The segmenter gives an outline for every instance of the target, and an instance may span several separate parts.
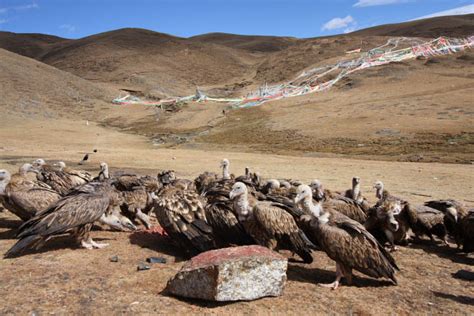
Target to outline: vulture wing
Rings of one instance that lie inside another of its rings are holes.
[[[162,189],[157,198],[155,205],[155,213],[160,224],[172,239],[193,254],[217,248],[214,242],[212,227],[207,223],[203,204],[196,192],[184,190],[176,187],[169,186]]]
[[[254,218],[267,233],[269,235],[274,237],[277,241],[279,248],[287,249],[295,252],[303,259],[305,263],[310,263],[314,260],[311,255],[311,250],[317,248],[307,237],[304,233],[297,225],[292,215],[287,212],[277,204],[270,202],[258,202],[253,209]]]
[[[105,213],[109,205],[109,196],[102,194],[77,194],[64,197],[53,204],[47,209],[29,220],[20,226],[18,236],[21,239],[7,252],[5,256],[11,256],[21,252],[27,248],[34,245],[45,241],[55,235],[59,235],[65,233],[74,228],[95,222]]]
[[[343,264],[343,265],[357,270],[365,274],[376,278],[385,277],[397,282],[394,275],[395,269],[399,270],[393,258],[364,227],[363,225],[342,214],[332,211],[330,214],[329,222],[325,224],[320,224],[317,219],[313,220],[317,226],[319,242],[322,248],[328,255],[332,259]]]

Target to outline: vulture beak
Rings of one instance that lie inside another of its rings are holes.
[[[229,194],[229,197],[232,201],[234,199],[236,195],[233,189]]]
[[[150,195],[153,200],[158,200],[158,198],[156,194],[154,193],[156,192],[151,192],[151,194]]]
[[[128,230],[132,231],[136,231],[137,229],[137,228],[127,217],[123,216],[122,215],[121,222],[122,226]]]
[[[295,198],[294,199],[294,203],[297,204],[302,200],[302,198],[301,194],[297,194]]]

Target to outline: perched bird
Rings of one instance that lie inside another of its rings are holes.
[[[25,164],[20,169],[20,173],[12,175],[6,170],[0,170],[0,200],[5,208],[16,215],[24,221],[26,221],[47,208],[54,202],[60,199],[61,197],[58,193],[45,184],[37,181],[30,181],[25,174],[31,170],[35,171],[30,164]]]
[[[426,202],[425,205],[439,210],[444,213],[444,221],[446,228],[451,236],[453,236],[456,242],[457,246],[467,253],[474,251],[474,218],[473,209],[468,209],[464,204],[452,199],[446,200],[435,200]]]
[[[5,257],[11,257],[20,254],[28,249],[37,249],[44,245],[44,243],[54,237],[68,233],[74,236],[82,247],[89,249],[106,247],[108,245],[94,242],[89,234],[93,224],[98,221],[118,229],[123,230],[127,228],[132,229],[136,228],[129,222],[124,217],[120,218],[115,210],[119,203],[119,195],[110,184],[91,182],[76,189],[66,196],[53,203],[45,210],[24,223],[19,229],[18,236],[19,240],[16,243],[5,255]]]
[[[234,208],[238,216],[238,219],[246,231],[258,244],[274,250],[285,249],[296,253],[302,258],[305,263],[311,263],[313,260],[311,251],[317,247],[309,240],[301,229],[297,225],[292,215],[288,213],[283,205],[277,203],[266,201],[258,201],[248,194],[248,190],[244,183],[240,182],[236,182],[233,186],[229,196],[233,200]]]
[[[386,239],[389,243],[392,251],[398,250],[395,244],[406,244],[409,229],[417,224],[417,213],[412,209],[408,203],[390,195],[380,200],[374,207],[369,210],[369,217],[364,226],[365,226],[368,231],[382,231]],[[382,242],[385,240],[379,240]]]
[[[88,161],[89,157],[89,153],[86,153],[82,160],[77,164],[82,165],[84,164]]]
[[[78,186],[86,183],[91,180],[92,180],[89,173],[72,170],[69,171],[67,170],[62,171],[57,168],[55,169],[45,163],[43,159],[39,159],[34,161],[33,165],[38,171],[37,179],[49,185],[50,187],[61,195],[64,196],[70,192],[74,188]]]
[[[326,254],[336,262],[336,280],[330,284],[322,284],[322,286],[329,287],[333,289],[337,289],[342,277],[346,278],[349,285],[352,281],[352,268],[369,276],[376,278],[389,278],[394,284],[398,284],[395,275],[395,271],[399,270],[393,258],[364,227],[363,225],[336,211],[325,209],[320,204],[314,205],[311,188],[305,184],[298,187],[295,203],[300,204],[305,210],[306,214],[302,216],[301,220],[309,222],[309,226],[312,231],[311,236],[317,239],[317,243]]]
[[[227,179],[231,179],[231,175],[229,171],[229,169],[230,163],[228,159],[224,159],[221,161],[222,175],[222,179],[229,180]]]
[[[228,180],[215,182],[214,185],[205,191],[204,196],[207,200],[205,208],[207,221],[212,228],[217,242],[220,247],[224,247],[234,245],[244,245],[255,244],[255,242],[251,236],[247,233],[242,225],[237,218],[237,214],[234,210],[233,201],[228,197],[232,189],[232,182]]]
[[[201,252],[211,250],[216,248],[215,240],[212,228],[207,222],[204,206],[205,204],[200,196],[194,191],[171,185],[166,185],[157,194],[153,193],[151,195],[154,200],[154,210],[157,218],[160,225],[177,245],[193,256]]]
[[[444,224],[444,214],[440,211],[423,205],[419,205],[415,207],[417,218],[416,223],[411,227],[416,239],[420,239],[420,236],[426,235],[434,242],[433,234],[439,238],[447,245],[449,245],[447,239],[447,232],[446,228]]]
[[[363,197],[362,192],[360,186],[361,182],[360,177],[353,177],[352,182],[352,188],[346,191],[344,195],[345,195],[345,197],[349,198],[357,202],[364,212],[367,213],[370,207],[370,206],[366,199]]]
[[[312,190],[313,197],[316,195],[315,202],[323,201],[323,207],[334,209],[350,218],[359,222],[363,224],[367,220],[367,216],[362,206],[358,202],[351,198],[345,196],[336,192],[332,192],[328,190],[323,188],[323,186],[319,180],[313,180],[310,185],[310,187]]]

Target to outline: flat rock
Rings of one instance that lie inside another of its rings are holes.
[[[214,301],[228,301],[253,300],[268,296],[277,296],[281,295],[286,281],[287,259],[279,254],[264,247],[254,245],[250,246],[233,247],[214,250],[202,253],[188,261],[174,277],[168,281],[166,291],[173,295],[189,298],[195,298]]]

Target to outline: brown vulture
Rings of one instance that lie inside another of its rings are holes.
[[[174,242],[192,256],[205,251],[211,250],[216,248],[212,227],[207,222],[205,213],[203,197],[199,196],[194,190],[188,190],[178,186],[166,185],[157,194],[153,193],[151,195],[154,200],[154,210],[159,223],[169,236],[173,242]]]
[[[20,169],[20,173],[12,175],[6,170],[0,170],[0,190],[1,188],[0,197],[5,208],[16,215],[24,221],[28,220],[35,215],[49,207],[52,203],[60,199],[61,197],[57,192],[53,190],[47,185],[39,181],[31,181],[26,177],[26,173],[30,170],[32,170],[30,164],[25,164]]]
[[[352,182],[352,188],[346,191],[344,195],[344,196],[353,200],[357,202],[364,212],[367,213],[370,207],[369,203],[367,201],[363,196],[361,191],[360,184],[361,182],[360,177],[353,177]]]
[[[286,211],[284,206],[278,203],[267,201],[257,201],[253,196],[249,195],[248,190],[245,184],[241,182],[236,182],[233,186],[229,196],[233,201],[234,209],[238,215],[238,219],[248,234],[259,244],[273,250],[277,250],[282,249],[289,250],[299,255],[305,263],[311,263],[313,260],[311,252],[316,247],[307,237],[304,233],[297,225],[292,215]]]
[[[111,185],[107,183],[91,182],[75,189],[66,196],[53,203],[45,210],[24,223],[20,228],[17,236],[19,239],[15,245],[5,254],[5,257],[10,257],[18,255],[28,249],[38,249],[46,242],[52,238],[67,233],[73,235],[82,247],[89,249],[106,247],[108,244],[100,244],[93,241],[89,234],[94,222],[99,221],[121,230],[126,228],[133,229],[135,228],[127,218],[118,216],[120,215],[114,209],[119,206],[120,196]]]
[[[414,206],[416,213],[417,217],[417,221],[411,228],[417,240],[421,236],[426,235],[434,242],[433,234],[440,239],[447,245],[449,245],[447,241],[447,232],[446,228],[444,224],[444,214],[440,211],[430,207],[421,205]]]
[[[322,286],[329,287],[333,289],[337,288],[342,277],[346,278],[349,285],[352,280],[352,268],[362,273],[375,278],[388,278],[396,285],[395,270],[399,270],[393,258],[364,227],[363,225],[336,211],[324,208],[319,205],[313,205],[312,191],[310,187],[306,185],[300,185],[298,189],[297,195],[294,202],[302,205],[307,214],[302,216],[301,220],[309,222],[309,226],[312,231],[311,236],[316,239],[317,243],[326,254],[336,262],[336,280],[330,284],[322,284]]]
[[[470,252],[474,251],[474,216],[472,208],[469,210],[464,204],[452,199],[448,199],[446,200],[435,200],[426,202],[425,205],[439,210],[444,213],[444,223],[450,235],[453,236],[459,249],[462,245],[463,252]]]
[[[236,213],[233,206],[233,202],[229,197],[232,188],[233,182],[232,180],[221,180],[214,183],[214,185],[205,191],[204,195],[207,199],[207,203],[205,207],[207,221],[212,228],[217,241],[220,247],[224,247],[232,245],[244,245],[255,244],[255,242],[251,236],[247,233],[241,223],[238,221]]]
[[[377,202],[375,206],[370,209],[368,218],[365,224],[366,229],[371,232],[374,232],[382,244],[386,239],[390,244],[392,252],[398,248],[394,244],[407,244],[407,235],[410,228],[416,225],[418,218],[416,212],[407,202],[391,195],[388,195]],[[384,235],[379,235],[381,231]]]
[[[319,180],[313,180],[310,185],[312,192],[313,197],[316,197],[315,202],[323,201],[321,202],[323,203],[322,207],[334,209],[341,213],[358,222],[363,224],[367,219],[366,213],[360,203],[337,192],[332,192],[324,188]]]
[[[72,189],[78,186],[86,183],[91,180],[90,174],[79,171],[70,170],[71,174],[67,171],[62,171],[56,167],[56,169],[48,165],[42,159],[38,159],[34,161],[33,165],[38,171],[37,179],[44,182],[50,186],[54,190],[63,196],[67,195]]]

